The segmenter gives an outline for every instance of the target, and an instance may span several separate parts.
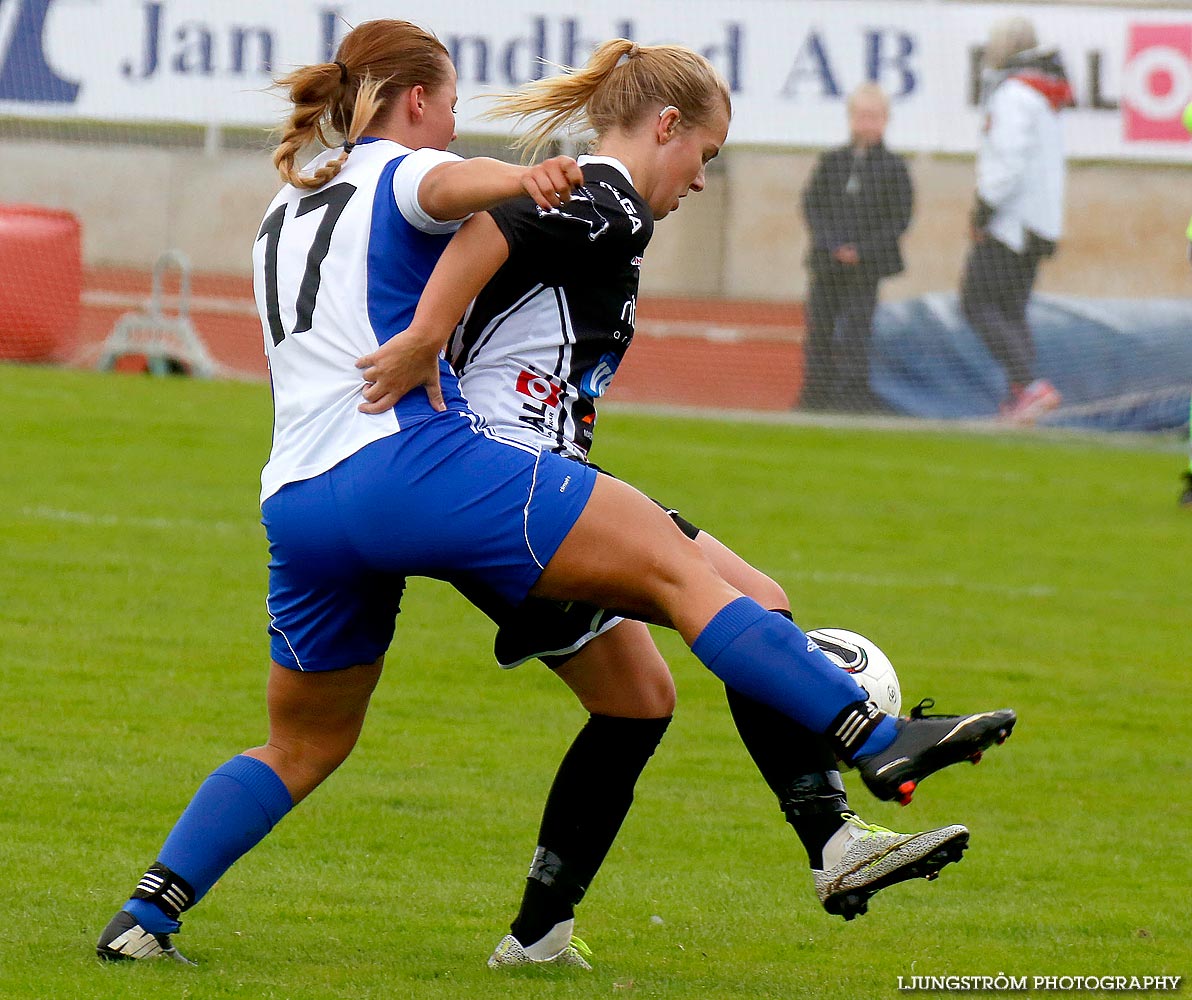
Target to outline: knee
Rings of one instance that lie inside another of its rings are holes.
[[[639,702],[643,709],[642,718],[668,718],[674,714],[677,701],[677,696],[672,675],[668,668],[652,674],[647,678],[644,688],[640,693]]]
[[[773,611],[790,611],[790,602],[783,588],[775,581],[759,571],[758,577],[746,593],[765,609]]]
[[[676,702],[674,682],[667,664],[653,643],[645,626],[640,623],[628,621],[591,643],[557,672],[560,678],[570,686],[586,710],[592,714],[627,718],[656,719],[667,718],[673,714]]]
[[[604,685],[584,693],[581,697],[581,702],[586,710],[593,714],[627,718],[654,719],[668,718],[674,714],[677,701],[676,689],[670,672],[664,665],[662,670],[638,671],[632,678],[632,683],[627,682]]]

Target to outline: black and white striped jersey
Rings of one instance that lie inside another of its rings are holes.
[[[585,183],[560,210],[543,211],[528,197],[504,203],[491,213],[509,245],[510,257],[477,298],[450,342],[447,355],[459,375],[463,394],[499,435],[524,441],[542,449],[584,459],[592,443],[596,401],[607,389],[633,337],[640,266],[655,223],[649,207],[634,188],[627,170],[619,161],[604,157],[580,157]]]

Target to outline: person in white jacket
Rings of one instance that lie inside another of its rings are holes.
[[[972,215],[972,242],[961,283],[961,311],[1005,372],[1008,390],[999,410],[1004,419],[1026,424],[1061,405],[1060,391],[1035,371],[1035,346],[1025,312],[1041,260],[1054,254],[1062,233],[1065,165],[1060,111],[1073,103],[1071,90],[1056,51],[1039,47],[1032,22],[1017,16],[994,24],[986,47],[982,97],[984,124],[977,155],[976,199]]]

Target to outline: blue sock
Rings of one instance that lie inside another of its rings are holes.
[[[158,858],[160,863],[187,881],[194,890],[194,902],[198,901],[233,863],[255,846],[292,808],[292,798],[280,777],[264,762],[239,754],[213,772],[200,787],[167,838]],[[173,933],[179,926],[151,902],[132,898],[124,907],[150,933]]]
[[[692,652],[725,684],[789,716],[816,733],[824,734],[843,710],[869,697],[850,675],[836,666],[795,624],[777,613],[768,612],[749,597],[740,597],[722,608],[708,623],[692,645]],[[884,717],[857,752],[856,756],[878,752],[891,743],[897,730],[893,718]]]

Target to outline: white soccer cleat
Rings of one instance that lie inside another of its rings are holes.
[[[963,825],[956,825],[914,834],[901,834],[865,823],[852,813],[844,815],[845,824],[824,847],[824,870],[813,870],[816,892],[827,912],[849,920],[866,912],[869,897],[882,889],[913,878],[934,879],[945,865],[960,860],[968,844],[969,832]]]
[[[592,967],[586,959],[592,955],[591,949],[579,938],[571,937],[570,942],[555,954],[542,958],[533,958],[513,935],[509,934],[503,938],[487,961],[488,968],[495,968],[529,965],[543,965],[568,966],[590,971]]]
[[[187,965],[196,964],[183,956],[173,945],[169,934],[154,934],[141,927],[134,916],[126,911],[120,910],[104,930],[97,944],[97,957],[107,961],[141,960],[162,957]]]

